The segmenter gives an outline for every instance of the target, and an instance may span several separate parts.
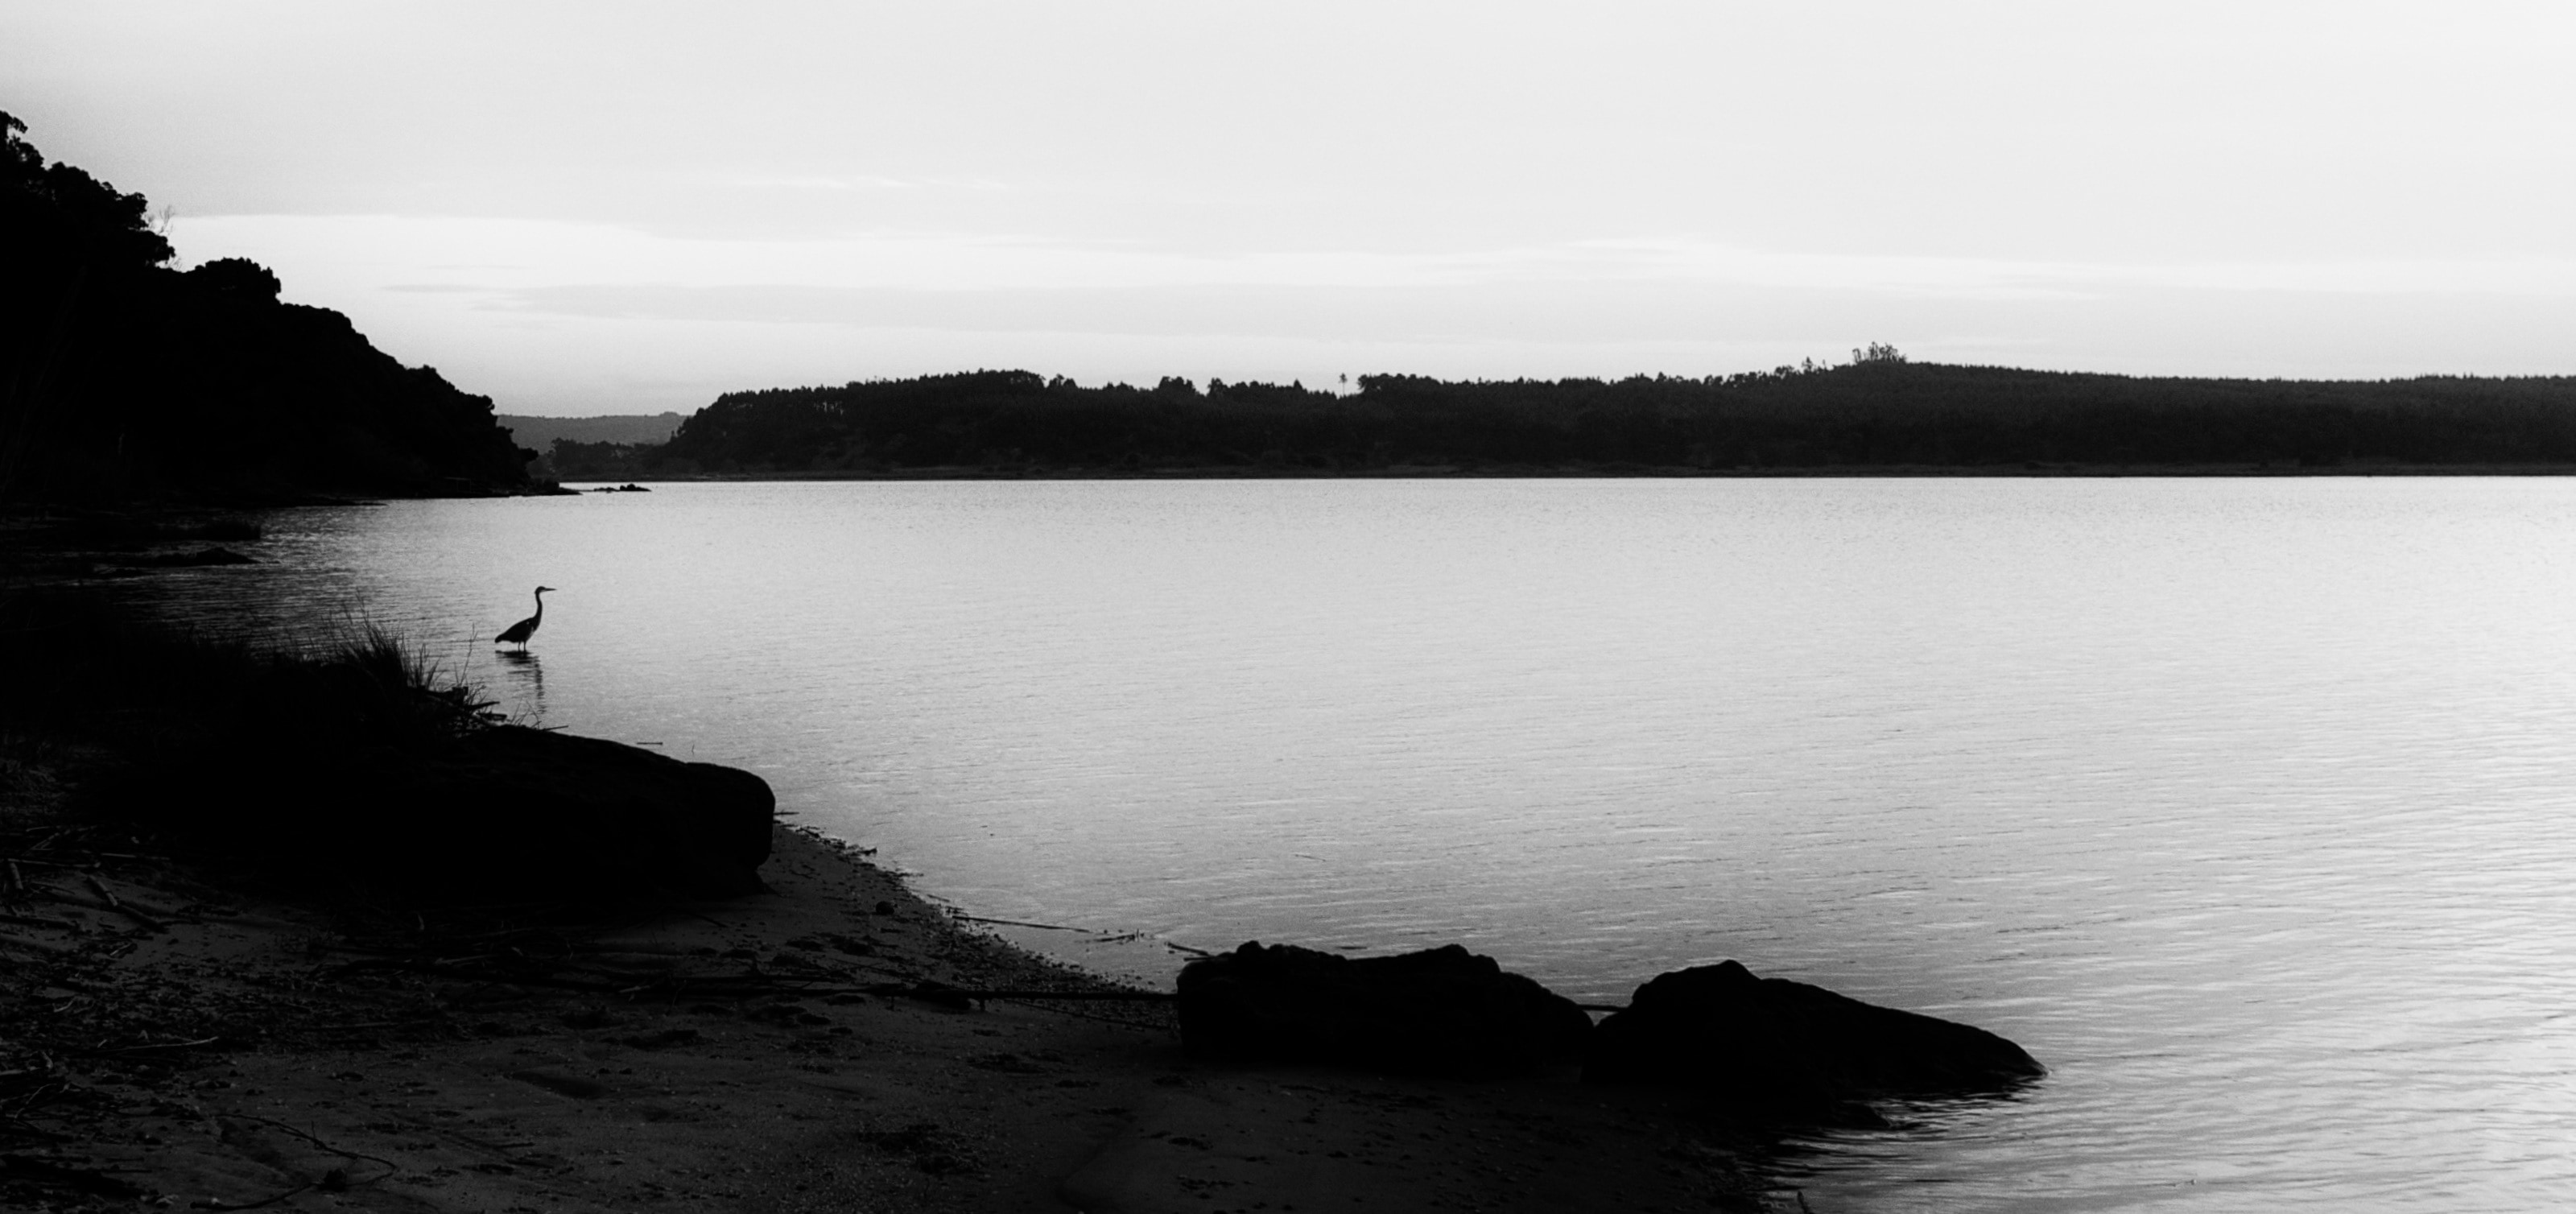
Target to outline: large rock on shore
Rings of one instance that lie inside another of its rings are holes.
[[[1250,942],[1227,954],[1194,960],[1178,978],[1178,1010],[1186,1049],[1198,1056],[1230,1060],[1321,1063],[1405,1072],[1493,1075],[1579,1059],[1592,1026],[1589,1017],[1572,1002],[1457,945],[1393,956],[1355,959],[1310,949]]]
[[[469,734],[454,749],[413,769],[397,816],[377,821],[374,829],[412,852],[406,863],[435,881],[444,869],[457,883],[584,893],[660,891],[720,895],[758,891],[757,867],[768,858],[776,799],[765,781],[749,772],[713,764],[685,762],[621,743],[515,726],[496,726]]]
[[[164,756],[101,784],[94,796],[115,811],[182,832],[238,868],[290,886],[469,900],[548,901],[731,895],[761,891],[757,870],[769,855],[776,799],[765,780],[741,769],[683,761],[611,741],[503,724],[454,732],[438,721],[412,729],[380,720],[339,721],[382,706],[361,695],[332,700],[305,687],[248,704],[228,731],[174,742]],[[290,672],[300,683],[367,682],[363,670],[306,667]]]
[[[2016,1044],[1984,1030],[1923,1015],[1868,1004],[1806,983],[1755,976],[1735,961],[1665,973],[1637,989],[1628,1008],[1608,1017],[1595,1029],[1585,1067],[1586,1082],[1681,1084],[1748,1105],[1812,1107],[1879,1096],[1998,1091],[2046,1073],[2044,1068]]]

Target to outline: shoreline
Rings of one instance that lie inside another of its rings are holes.
[[[57,816],[63,774],[13,758],[0,792],[11,856],[24,861],[0,912],[0,1038],[12,1043],[0,1061],[0,1204],[107,1210],[164,1200],[178,1208],[465,1210],[1026,1210],[1033,1211],[1795,1209],[1794,1197],[1758,1175],[1758,1147],[1668,1093],[1579,1086],[1570,1072],[1488,1082],[1411,1078],[1323,1068],[1208,1064],[1185,1057],[1167,1003],[1115,1000],[960,999],[937,987],[1105,993],[1109,984],[976,931],[843,843],[777,824],[762,894],[644,908],[488,908],[463,916],[314,900],[223,881],[133,835]]]
[[[2384,477],[2576,477],[2576,463],[2433,464],[2356,462],[2337,466],[2264,466],[2260,464],[1968,466],[1934,465],[1870,465],[1761,468],[1701,468],[1686,466],[1559,467],[1538,465],[1446,466],[1400,466],[1378,469],[1318,469],[1289,467],[1221,466],[1161,468],[995,468],[973,465],[934,466],[910,469],[700,472],[626,472],[600,478],[568,477],[559,483],[572,494],[600,491],[571,487],[669,483],[980,481],[1509,480],[1601,480],[2040,479],[2077,480],[2134,479],[2345,479]]]

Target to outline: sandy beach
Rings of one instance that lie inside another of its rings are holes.
[[[369,902],[340,883],[328,897],[249,887],[155,850],[154,840],[55,813],[62,786],[43,763],[8,770],[7,881],[0,917],[0,1206],[25,1210],[248,1209],[475,1211],[795,1210],[872,1211],[1628,1210],[1796,1209],[1794,1193],[1765,1193],[1734,1147],[1670,1096],[1582,1087],[1569,1072],[1487,1083],[1392,1077],[1337,1070],[1200,1065],[1185,1057],[1168,1002],[1113,996],[1115,987],[982,936],[847,846],[779,827],[761,895],[648,908],[486,907],[425,911]],[[1090,998],[960,998],[959,991],[1065,992]]]

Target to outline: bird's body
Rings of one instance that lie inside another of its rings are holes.
[[[535,614],[510,626],[495,638],[495,644],[517,644],[524,649],[529,639],[541,624],[543,612],[543,594],[555,588],[539,586],[535,590],[536,610]]]

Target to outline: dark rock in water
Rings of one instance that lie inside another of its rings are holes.
[[[1397,1071],[1478,1074],[1518,1071],[1579,1058],[1593,1026],[1576,1004],[1457,945],[1395,956],[1355,959],[1293,946],[1266,947],[1253,941],[1228,954],[1191,961],[1178,978],[1178,1011],[1186,1049],[1199,1056],[1242,1061],[1317,1062]]]
[[[1914,1013],[1874,1006],[1815,986],[1783,979],[1759,979],[1735,961],[1663,974],[1637,989],[1630,1005],[1596,1026],[1585,1068],[1586,1082],[1685,1085],[1746,1104],[1804,1108],[1878,1096],[2001,1091],[2046,1071],[2016,1044],[1985,1030]]]

